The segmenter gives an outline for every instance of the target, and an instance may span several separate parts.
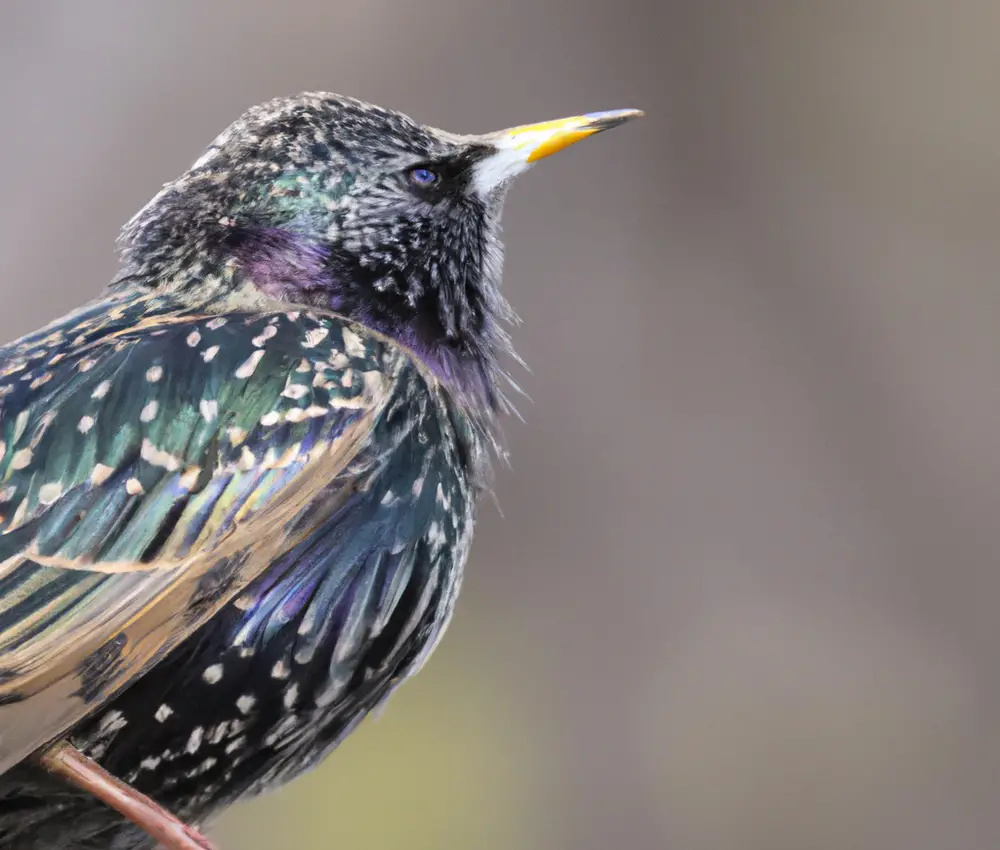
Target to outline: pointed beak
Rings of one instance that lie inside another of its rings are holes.
[[[526,170],[539,160],[597,133],[616,127],[630,120],[645,115],[640,109],[623,109],[593,113],[534,124],[519,126],[482,137],[496,151],[478,163],[475,184],[480,191],[489,192]]]

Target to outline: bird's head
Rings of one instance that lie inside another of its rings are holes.
[[[127,226],[123,235],[124,266],[118,283],[196,288],[226,280],[230,292],[333,310],[400,341],[443,377],[486,391],[496,401],[497,354],[509,346],[502,324],[513,316],[499,290],[502,261],[499,221],[504,195],[511,180],[538,160],[578,140],[642,114],[635,110],[596,113],[475,136],[461,136],[424,126],[399,113],[337,95],[311,93],[255,106],[218,137],[185,174],[165,187]]]

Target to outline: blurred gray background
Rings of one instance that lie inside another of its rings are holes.
[[[1000,238],[1000,5],[992,2],[695,0],[315,0],[192,2],[5,0],[0,7],[0,163],[0,333],[10,339],[97,293],[116,268],[112,244],[119,225],[250,103],[310,88],[354,94],[454,131],[475,132],[603,108],[643,106],[648,118],[552,159],[520,181],[506,207],[507,293],[525,320],[514,337],[534,371],[522,381],[535,401],[507,430],[514,465],[497,479],[504,517],[486,506],[455,625],[428,668],[314,775],[226,815],[216,833],[228,850],[524,848],[730,850],[972,850],[1000,846],[1000,643],[997,508],[1000,503]]]

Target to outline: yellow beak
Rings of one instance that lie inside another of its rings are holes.
[[[496,153],[486,158],[477,165],[476,184],[481,191],[487,192],[503,184],[541,159],[559,151],[587,137],[622,124],[627,121],[645,115],[640,109],[623,109],[593,113],[534,124],[520,126],[481,137],[496,149]]]
[[[592,113],[512,128],[500,134],[501,139],[506,139],[511,149],[523,151],[527,154],[526,162],[531,163],[557,152],[589,136],[620,125],[631,119],[643,116],[643,111],[635,109],[624,109]]]

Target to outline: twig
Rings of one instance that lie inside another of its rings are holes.
[[[43,752],[39,757],[41,763],[49,772],[86,791],[134,823],[169,850],[216,850],[214,846],[195,829],[186,825],[175,816],[149,798],[115,777],[67,742],[61,740]]]

